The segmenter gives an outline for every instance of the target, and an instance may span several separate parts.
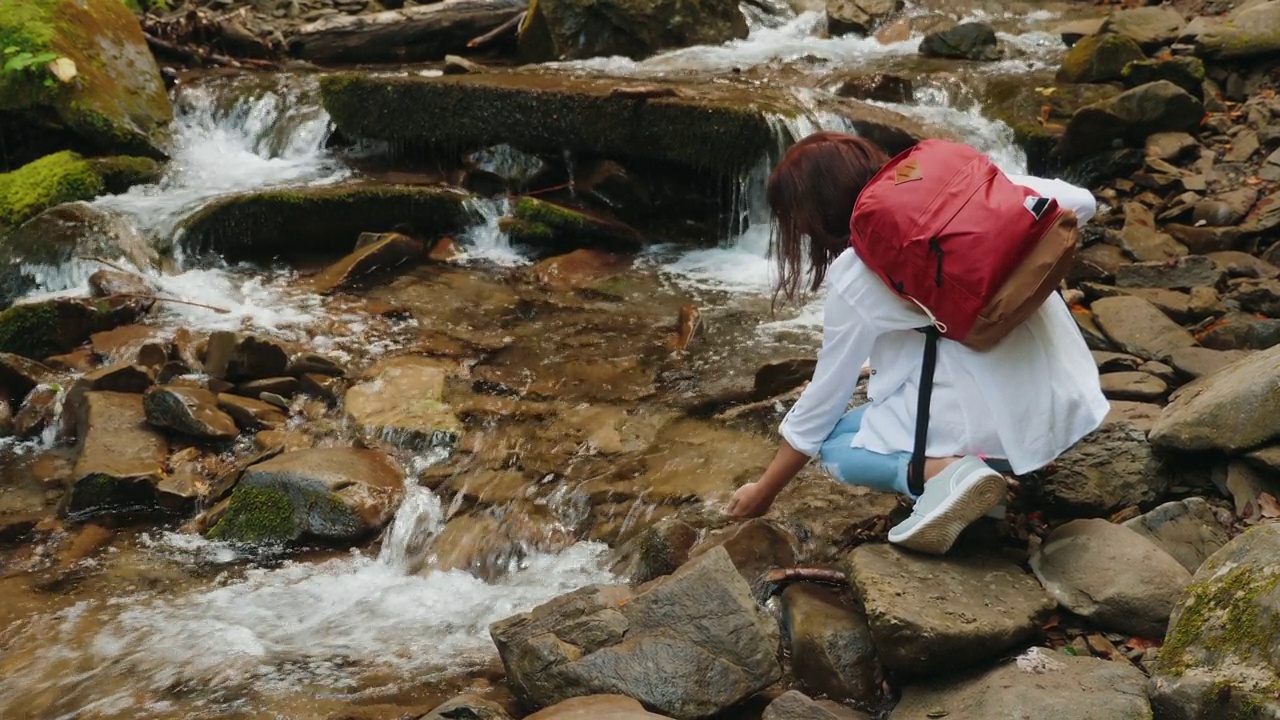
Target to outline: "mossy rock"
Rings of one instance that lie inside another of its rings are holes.
[[[453,154],[505,143],[529,153],[575,153],[721,173],[743,171],[790,138],[780,136],[780,119],[802,112],[792,97],[768,88],[647,84],[629,96],[617,80],[496,72],[436,77],[379,77],[353,73],[336,73],[321,79],[322,103],[345,138],[384,140],[408,152],[425,147]],[[915,121],[890,111],[848,99],[831,108],[846,115],[858,132],[896,150],[927,134]]]
[[[1121,78],[1126,86],[1130,88],[1161,80],[1166,80],[1176,85],[1200,100],[1204,100],[1204,84],[1207,77],[1203,61],[1196,57],[1180,56],[1166,59],[1141,60],[1129,63],[1124,69]]]
[[[519,48],[522,58],[529,63],[596,57],[623,56],[639,60],[662,50],[697,45],[715,45],[748,36],[748,26],[736,0],[535,0],[530,4],[528,18],[520,25]]]
[[[19,71],[0,72],[0,133],[20,139],[0,150],[0,167],[11,167],[28,162],[53,147],[61,146],[102,154],[120,153],[162,159],[172,110],[159,68],[149,50],[137,19],[120,0],[0,0],[0,50],[14,48],[14,53],[48,54],[72,60],[77,70],[72,82],[56,81],[43,62]]]
[[[1085,106],[1074,114],[1064,131],[1056,151],[1062,158],[1070,160],[1122,147],[1140,147],[1147,137],[1160,132],[1193,131],[1198,127],[1204,116],[1204,106],[1202,101],[1171,82],[1161,80],[1132,88],[1110,99]]]
[[[0,174],[0,235],[6,227],[15,227],[48,209],[64,203],[92,199],[102,194],[123,192],[133,185],[155,181],[160,175],[161,167],[157,161],[148,158],[118,157],[86,159],[71,151],[62,151],[36,160],[8,173]]]
[[[1169,629],[1158,657],[1153,678],[1153,703],[1171,718],[1273,718],[1280,715],[1280,560],[1280,524],[1265,524],[1247,530],[1207,559],[1181,596],[1170,619]]]
[[[68,352],[88,340],[93,333],[104,331],[133,321],[145,310],[142,302],[124,298],[106,298],[92,301],[72,298],[60,298],[41,302],[16,305],[0,313],[0,352],[7,352],[38,360],[54,355]]]
[[[468,224],[470,216],[464,204],[470,195],[443,187],[357,183],[348,185],[278,189],[232,195],[213,201],[183,223],[180,241],[187,250],[197,253],[216,252],[229,259],[262,258],[294,254],[345,254],[351,251],[362,232],[389,232],[399,225],[408,224],[416,237],[427,238],[458,232]]]
[[[1143,60],[1146,56],[1139,45],[1129,37],[1116,34],[1102,34],[1084,37],[1067,52],[1055,79],[1061,83],[1093,83],[1120,80],[1125,69],[1130,63]]]
[[[513,222],[506,223],[505,228],[513,242],[530,245],[550,253],[560,253],[582,248],[595,248],[624,253],[637,251],[640,247],[640,236],[635,230],[618,222],[527,196],[519,199],[512,210]]]
[[[1029,173],[1042,174],[1060,169],[1060,164],[1052,156],[1067,122],[1082,107],[1113,98],[1120,94],[1120,90],[1112,85],[1083,83],[1073,84],[1058,84],[1047,78],[1027,78],[1020,76],[994,79],[988,84],[982,102],[986,115],[1009,126],[1014,133],[1015,142],[1027,152]]]
[[[1210,23],[1206,31],[1200,33],[1195,39],[1196,55],[1211,60],[1224,60],[1280,56],[1280,4],[1273,2],[1247,3],[1218,22]]]

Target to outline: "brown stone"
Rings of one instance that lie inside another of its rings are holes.
[[[1148,359],[1163,359],[1178,348],[1196,345],[1195,338],[1149,302],[1138,297],[1115,297],[1098,299],[1091,306],[1099,326],[1116,345],[1126,352]]]
[[[235,439],[240,432],[231,417],[219,409],[217,397],[211,391],[194,388],[169,386],[155,386],[145,393],[144,400],[147,421],[156,427],[165,428],[196,438],[219,441]]]
[[[381,235],[374,241],[357,248],[354,252],[319,273],[311,282],[316,292],[324,294],[357,287],[385,276],[394,269],[423,256],[425,249],[422,242],[409,236],[390,231]]]
[[[217,396],[218,407],[230,416],[242,431],[255,431],[261,429],[275,429],[283,426],[287,420],[286,416],[275,406],[251,398],[223,393]]]
[[[77,458],[73,471],[74,483],[67,504],[67,511],[75,515],[117,510],[139,509],[154,505],[156,499],[154,487],[162,476],[162,467],[168,455],[168,442],[147,424],[141,395],[111,392],[88,392],[79,410],[77,425],[80,429]]]

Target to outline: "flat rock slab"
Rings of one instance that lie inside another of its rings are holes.
[[[592,695],[569,699],[525,717],[524,720],[654,720],[670,717],[649,712],[636,700],[620,695]]]
[[[885,666],[904,676],[921,676],[972,664],[998,655],[1036,635],[1044,618],[1057,606],[1034,579],[1011,562],[996,557],[930,557],[904,552],[886,544],[862,545],[848,555],[846,562],[850,582],[862,599],[873,638]]]
[[[869,720],[870,716],[830,700],[814,700],[800,692],[793,690],[781,695],[770,703],[762,716],[762,720]]]
[[[890,720],[1027,720],[1031,718],[1061,720],[1151,720],[1152,713],[1146,692],[1144,675],[1131,664],[1086,657],[1066,656],[1034,647],[1018,658],[977,674],[938,680],[905,687],[901,701],[889,716]]]
[[[1162,360],[1177,349],[1197,345],[1194,337],[1148,301],[1137,297],[1112,297],[1096,300],[1091,306],[1096,322],[1105,334],[1123,351],[1147,359]]]
[[[620,694],[638,700],[651,710],[677,718],[710,718],[776,682],[782,676],[778,659],[779,631],[776,622],[753,599],[749,588],[721,546],[686,564],[671,575],[652,582],[635,593],[623,586],[590,586],[559,597],[527,612],[491,624],[490,633],[501,656],[510,688],[522,702],[534,707],[548,707],[573,697],[596,694]]]
[[[446,372],[439,362],[425,357],[403,356],[384,361],[367,371],[368,380],[352,386],[345,394],[346,413],[366,439],[379,439],[401,447],[419,447],[449,445],[455,442],[461,430],[461,424],[442,399]]]
[[[165,437],[147,424],[141,395],[115,392],[87,392],[78,410],[79,452],[73,471],[74,483],[66,511],[72,516],[119,510],[151,509],[156,502],[155,486],[162,478],[162,466],[168,454],[169,445]]]
[[[1150,438],[1153,445],[1185,451],[1214,449],[1229,452],[1237,452],[1263,445],[1280,435],[1280,346],[1257,353],[1183,387],[1167,406],[1151,431]]]
[[[1202,498],[1193,497],[1182,500],[1165,503],[1144,514],[1125,522],[1124,526],[1151,540],[1167,552],[1190,572],[1194,574],[1205,560],[1229,541],[1229,537],[1224,527],[1219,523],[1212,506]]]
[[[1191,579],[1191,575],[1179,562],[1148,538],[1126,527],[1101,519],[1083,519],[1070,522],[1054,530],[1030,559],[1031,567],[1045,588],[1063,607],[1108,629],[1149,638],[1162,638],[1175,599]]]
[[[324,107],[346,137],[424,143],[447,148],[477,147],[506,143],[527,151],[573,152],[660,162],[707,170],[737,171],[753,163],[776,144],[772,119],[798,114],[799,109],[788,96],[758,87],[750,88],[645,84],[641,89],[650,97],[637,98],[626,90],[637,85],[626,80],[582,78],[544,74],[494,72],[434,77],[395,77],[340,73],[321,79]],[[925,133],[912,119],[856,101],[841,101],[840,106],[858,132],[899,150]]]
[[[157,427],[166,428],[193,438],[217,441],[231,440],[238,436],[239,430],[231,416],[219,409],[217,396],[210,391],[196,388],[176,386],[157,386],[149,389],[142,398],[148,422]]]

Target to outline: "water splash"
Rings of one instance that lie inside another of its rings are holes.
[[[509,214],[511,207],[510,201],[506,196],[494,198],[470,198],[463,203],[477,220],[459,239],[462,260],[485,262],[504,267],[515,267],[528,264],[530,260],[513,246],[507,234],[500,226],[500,221]]]

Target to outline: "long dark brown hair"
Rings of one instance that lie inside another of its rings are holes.
[[[793,145],[770,174],[765,188],[773,223],[769,254],[776,259],[779,276],[774,291],[773,304],[776,309],[780,298],[793,302],[800,291],[806,240],[810,262],[808,292],[818,291],[832,261],[848,247],[850,218],[858,195],[870,180],[890,159],[884,150],[864,138],[844,133],[822,131],[808,136]]]

